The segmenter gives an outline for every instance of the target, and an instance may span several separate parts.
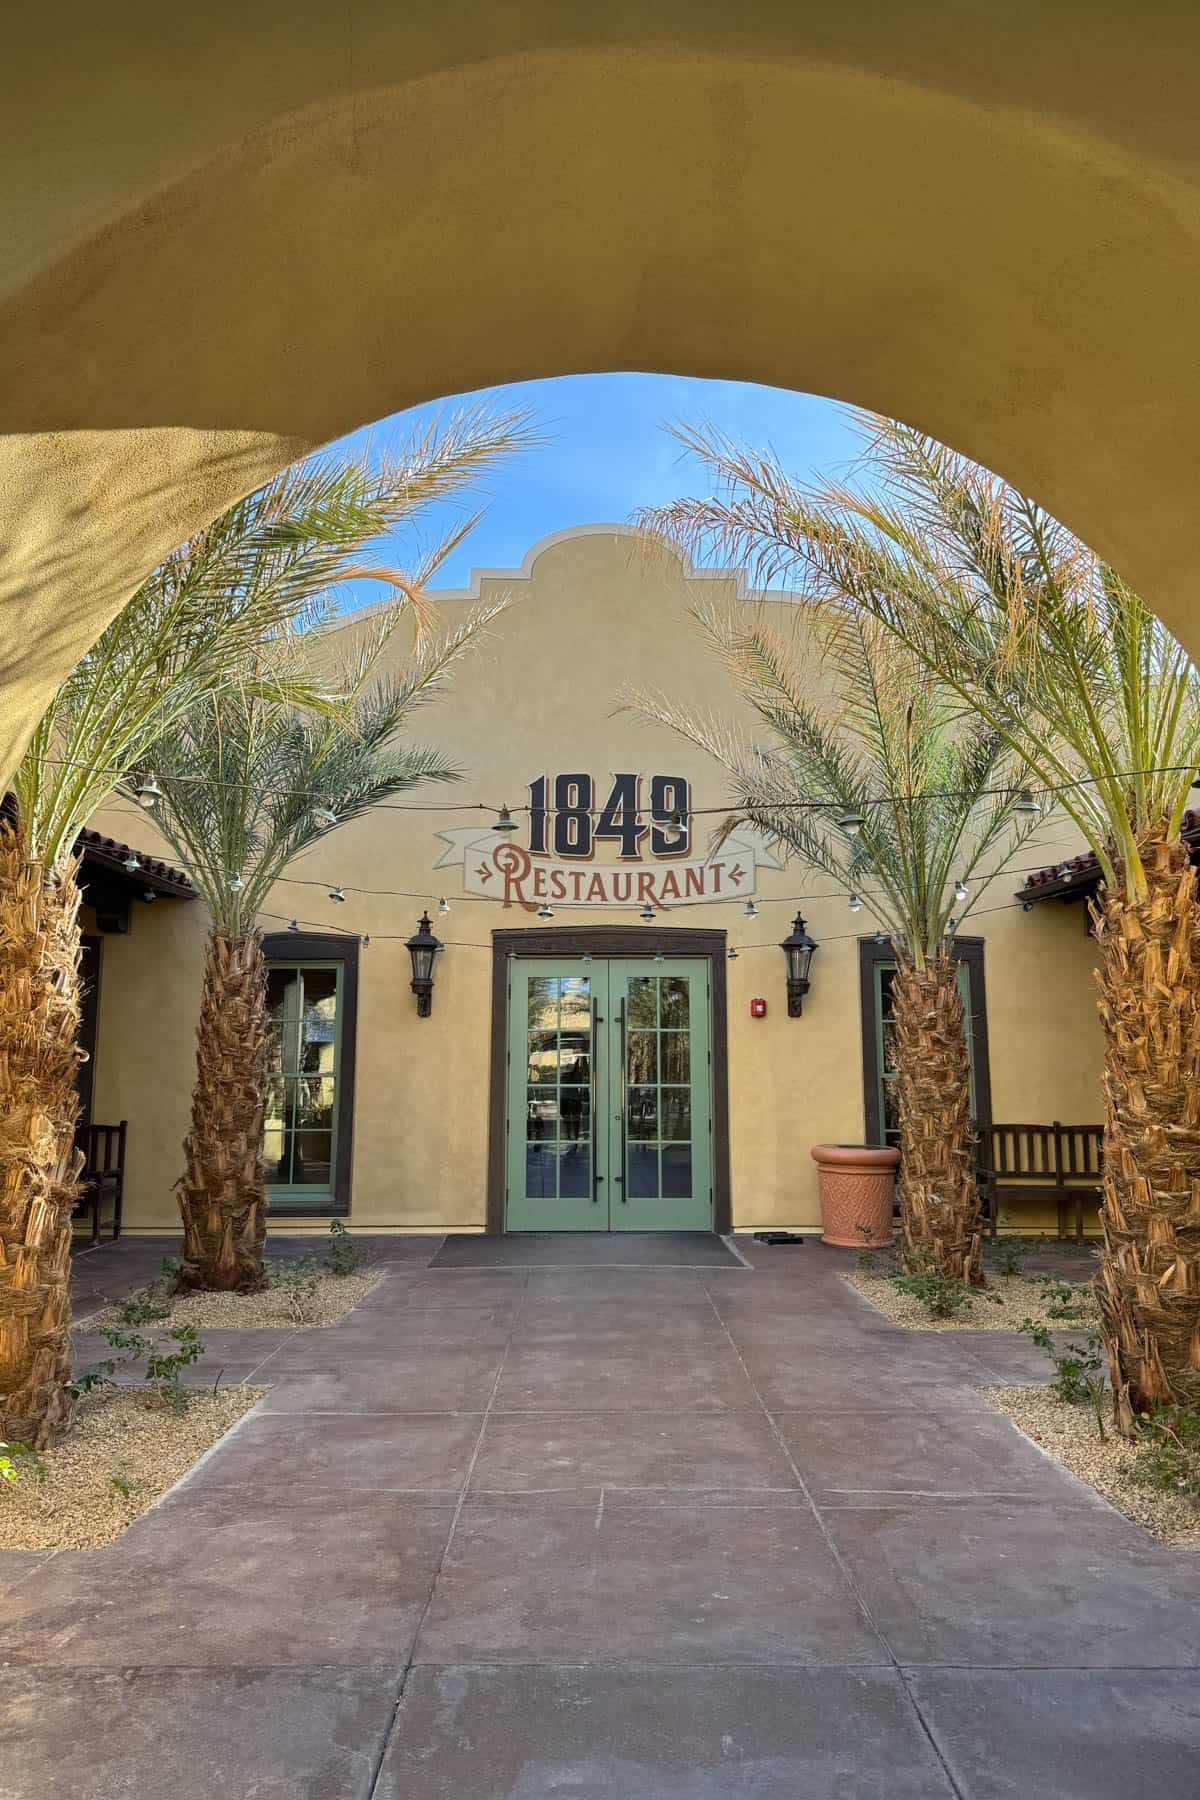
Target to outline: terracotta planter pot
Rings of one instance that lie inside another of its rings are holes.
[[[821,1144],[811,1147],[811,1155],[818,1164],[823,1243],[839,1247],[886,1247],[892,1240],[894,1178],[900,1152],[892,1148]]]

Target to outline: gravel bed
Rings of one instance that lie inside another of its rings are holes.
[[[1057,1461],[1159,1541],[1175,1548],[1200,1549],[1200,1505],[1186,1496],[1142,1486],[1133,1481],[1130,1474],[1136,1447],[1114,1435],[1105,1412],[1106,1442],[1100,1441],[1092,1408],[1066,1404],[1044,1387],[1016,1386],[980,1390],[984,1398]]]
[[[46,1472],[41,1479],[18,1460],[18,1480],[0,1483],[0,1550],[92,1549],[112,1543],[169,1488],[269,1390],[264,1387],[234,1386],[190,1395],[186,1409],[178,1413],[149,1389],[124,1389],[88,1395],[80,1400],[70,1432],[60,1444],[42,1454]],[[128,1484],[128,1496],[114,1485],[114,1476]]]
[[[926,1331],[999,1330],[1018,1330],[1027,1317],[1056,1331],[1085,1331],[1099,1321],[1090,1285],[1072,1284],[1082,1310],[1082,1318],[1067,1320],[1049,1317],[1050,1300],[1037,1277],[988,1275],[989,1287],[952,1318],[933,1318],[917,1297],[897,1290],[888,1276],[853,1274],[842,1277],[894,1323],[909,1329]]]
[[[331,1327],[361,1302],[383,1281],[383,1270],[375,1269],[343,1276],[324,1273],[315,1277],[315,1290],[310,1294],[288,1280],[254,1294],[196,1293],[163,1297],[155,1287],[138,1290],[131,1298],[147,1297],[169,1307],[169,1315],[134,1329],[164,1331],[187,1323],[198,1327],[293,1330],[297,1327]],[[119,1307],[114,1304],[93,1315],[81,1318],[77,1323],[91,1329],[122,1325]]]

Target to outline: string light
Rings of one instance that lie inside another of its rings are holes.
[[[158,897],[157,892],[152,889],[144,889],[142,898],[145,903],[151,903],[156,901]]]
[[[446,916],[450,915],[451,908],[447,899],[444,896],[439,899],[437,909],[439,915]]]
[[[327,804],[316,805],[312,810],[314,819],[320,824],[331,827],[337,824],[337,813]]]
[[[728,949],[727,958],[730,961],[736,960],[739,954],[738,950],[732,946]]]
[[[743,916],[749,920],[757,919],[758,915],[758,910],[753,900],[749,898],[743,910]]]
[[[288,931],[294,933],[298,933],[300,928],[297,918],[292,918],[288,924]]]
[[[131,852],[123,859],[123,865],[125,869],[132,873],[139,869],[141,865],[140,859],[135,853]]]
[[[344,903],[346,899],[346,895],[340,885],[335,885],[329,890],[328,897],[330,900],[338,903]]]
[[[846,832],[856,833],[861,830],[865,820],[862,814],[854,810],[850,810],[837,817],[836,822],[839,829]]]
[[[848,908],[851,912],[856,914],[862,910],[863,902],[857,893],[851,893],[848,898]]]
[[[665,963],[665,955],[661,952],[656,952],[653,958],[654,963],[659,964]]]
[[[959,902],[965,902],[968,898],[968,889],[965,880],[961,877],[955,882],[953,891],[955,900]]]
[[[134,795],[140,806],[147,810],[153,810],[157,803],[162,797],[162,791],[159,787],[152,773],[144,782],[140,782],[134,789]]]
[[[244,889],[245,883],[240,873],[234,872],[230,877],[228,883],[229,890],[236,895]]]
[[[543,904],[537,913],[537,917],[544,920],[552,918],[554,915],[553,909],[546,903]]]
[[[653,920],[656,916],[654,908],[648,898],[640,910],[639,917],[644,921],[648,922]]]
[[[1031,790],[1023,787],[1020,791],[1018,798],[1013,807],[1013,812],[1028,815],[1034,815],[1040,813],[1041,807],[1034,797]]]
[[[499,814],[492,827],[493,831],[501,834],[512,835],[517,829],[507,804],[501,806]]]
[[[371,939],[369,934],[363,934],[360,939],[361,946],[365,947],[370,947]]]

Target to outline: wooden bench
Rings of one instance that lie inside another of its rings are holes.
[[[981,1129],[979,1149],[981,1194],[990,1234],[995,1237],[999,1207],[1006,1200],[1045,1197],[1056,1201],[1059,1239],[1067,1237],[1067,1207],[1073,1208],[1076,1242],[1083,1243],[1083,1211],[1086,1201],[1099,1202],[1102,1183],[1102,1128],[1098,1125],[1067,1125],[1055,1120],[1049,1124],[996,1123]]]
[[[74,1218],[85,1216],[90,1210],[92,1222],[91,1244],[99,1243],[101,1235],[101,1207],[109,1199],[112,1203],[112,1236],[114,1241],[119,1238],[121,1230],[127,1123],[124,1119],[117,1124],[90,1123],[79,1126],[76,1142],[84,1157],[84,1166],[81,1172],[81,1194],[73,1213]]]

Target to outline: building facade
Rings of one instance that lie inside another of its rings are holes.
[[[820,1218],[812,1144],[885,1141],[893,1128],[888,1007],[890,949],[829,881],[781,857],[750,831],[717,838],[728,800],[721,770],[664,726],[642,724],[620,708],[626,686],[657,687],[694,707],[737,712],[728,680],[688,624],[696,599],[748,606],[737,574],[700,573],[657,553],[626,527],[596,525],[558,534],[533,547],[520,570],[477,573],[469,590],[435,596],[448,619],[501,592],[511,603],[438,703],[417,717],[416,730],[464,770],[461,783],[418,790],[322,838],[278,885],[265,912],[275,1065],[265,1147],[275,1227],[311,1229],[338,1215],[360,1230],[816,1229]],[[1091,974],[1094,953],[1078,907],[1022,907],[1013,899],[1025,872],[997,880],[958,942],[978,1121],[1100,1121],[1101,1044]],[[128,1119],[126,1229],[170,1228],[187,1122],[206,920],[202,903],[176,892],[167,905],[135,900],[120,931],[85,914],[97,969],[91,1107],[95,1119]],[[800,1017],[789,1016],[781,942],[799,911],[819,946]],[[425,911],[439,942],[427,1017],[419,1010],[408,943]],[[93,824],[162,856],[150,816],[118,803]],[[1020,867],[1057,862],[1077,849],[1064,823],[1049,817]],[[1036,1227],[1054,1219],[1034,1204],[999,1221]],[[513,831],[496,830],[499,807],[511,809]]]

